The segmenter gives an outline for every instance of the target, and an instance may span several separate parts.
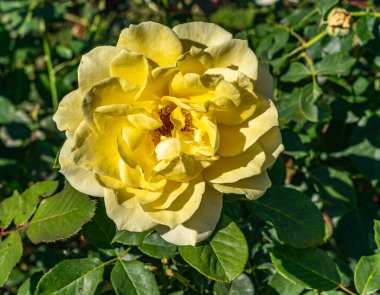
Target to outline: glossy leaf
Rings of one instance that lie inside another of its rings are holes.
[[[374,220],[374,232],[375,242],[379,250],[380,248],[380,220]]]
[[[167,242],[163,239],[161,237],[158,233],[155,232],[151,234],[147,236],[146,236],[139,248],[142,252],[152,257],[160,259],[165,258],[170,258],[174,256],[176,252],[177,248],[177,246],[168,242]]]
[[[304,289],[303,287],[290,281],[280,274],[278,273],[277,273],[271,277],[268,283],[269,286],[271,287],[279,294],[295,295],[299,295]]]
[[[56,190],[58,186],[58,181],[41,181],[43,182],[38,182],[34,184],[26,190],[21,194],[20,202],[18,208],[15,218],[15,222],[17,225],[21,225],[27,222],[34,212],[39,202],[39,198],[49,196],[53,194]]]
[[[22,243],[21,238],[19,232],[12,232],[7,238],[0,242],[0,287],[2,287],[6,281],[10,273],[14,267],[19,261],[21,258],[23,251]]]
[[[136,246],[140,246],[144,240],[152,231],[150,230],[142,232],[132,232],[125,230],[121,231],[117,231],[115,235],[112,242],[114,243],[117,242],[121,243],[125,245]]]
[[[30,222],[30,226],[27,231],[27,235],[32,242],[35,243],[53,241],[69,237],[79,231],[82,225],[90,220],[94,214],[95,204],[89,197],[75,190],[69,185],[67,184],[61,192],[53,196],[42,201],[37,210],[34,216]]]
[[[356,288],[360,295],[368,295],[373,294],[380,289],[380,253],[372,256],[363,256],[358,262],[355,268],[355,275],[354,279]]]
[[[97,285],[102,281],[104,268],[103,267],[100,260],[96,258],[86,258],[80,259],[64,260],[47,272],[42,278],[38,284],[35,295],[46,295],[83,294],[90,295],[95,293]]]
[[[234,280],[229,284],[219,282],[215,282],[213,289],[214,295],[237,295],[241,294],[248,295],[254,295],[255,293],[255,289],[253,284],[249,277],[245,274],[243,273]]]
[[[289,280],[306,288],[316,289],[326,291],[334,289],[338,287],[340,283],[340,278],[335,263],[326,253],[319,249],[298,249],[282,246],[277,246],[270,249],[270,257],[277,271]]]
[[[138,261],[118,261],[112,270],[111,275],[111,281],[115,291],[117,295],[156,295],[160,294],[156,280],[153,273],[146,269],[143,262]]]
[[[179,246],[179,252],[185,261],[201,273],[209,278],[217,281],[226,282],[234,280],[244,269],[248,256],[248,247],[244,236],[237,225],[229,218],[227,216],[223,215],[211,237],[195,246]]]

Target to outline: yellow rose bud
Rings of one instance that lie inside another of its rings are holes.
[[[328,22],[327,31],[329,35],[334,36],[344,36],[348,34],[350,30],[350,26],[351,16],[345,9],[339,8],[335,8],[329,13],[327,21]]]
[[[250,50],[246,41],[233,39],[231,34],[215,24],[199,22],[182,24],[171,29],[158,23],[146,22],[138,25],[132,25],[121,32],[117,45],[97,47],[83,56],[78,71],[79,88],[63,98],[54,117],[59,129],[65,130],[67,138],[59,155],[61,171],[74,188],[86,194],[105,198],[107,213],[114,221],[119,229],[139,232],[154,228],[166,240],[177,245],[192,245],[207,238],[213,231],[220,217],[224,193],[244,194],[251,200],[262,195],[271,185],[266,171],[283,149],[276,110],[272,101],[272,79],[268,72],[258,64],[255,54]]]

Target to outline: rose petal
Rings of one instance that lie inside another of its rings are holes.
[[[133,52],[141,53],[156,63],[160,66],[172,65],[183,52],[183,50],[181,42],[175,33],[169,28],[161,24],[150,22],[145,22],[138,25],[130,25],[130,27],[122,31],[118,40],[117,47],[125,48]]]
[[[71,157],[71,152],[73,141],[68,138],[64,143],[60,151],[59,158],[59,162],[61,166],[60,172],[64,175],[68,182],[77,190],[85,194],[98,197],[104,197],[104,189],[99,183],[96,179],[94,173],[75,164]]]
[[[59,130],[66,130],[67,137],[73,137],[74,133],[81,121],[85,120],[84,119],[81,106],[82,102],[82,96],[79,90],[75,90],[67,94],[61,101],[56,112],[53,117],[53,119],[56,123]]]
[[[153,220],[159,224],[163,224],[173,228],[178,225],[188,220],[192,216],[199,206],[205,190],[205,183],[203,179],[199,178],[189,181],[189,185],[185,191],[175,199],[169,207],[161,210],[154,209],[149,206],[149,204],[142,206],[144,210]]]
[[[119,231],[120,230],[126,230],[136,232],[140,232],[148,230],[154,227],[156,224],[142,209],[140,205],[130,208],[124,206],[118,202],[116,194],[113,190],[105,189],[105,202],[107,215],[114,221]]]
[[[253,200],[258,198],[264,194],[267,189],[271,186],[271,182],[266,171],[262,173],[248,178],[242,179],[238,181],[233,183],[215,184],[211,184],[215,189],[222,193],[227,194],[241,194],[246,195],[247,199]]]
[[[206,185],[206,190],[198,209],[192,216],[191,218],[184,223],[177,226],[173,229],[160,225],[156,227],[157,231],[161,236],[162,238],[171,243],[179,245],[193,245],[208,238],[214,230],[219,220],[223,203],[223,198],[221,193]]]
[[[273,89],[274,91],[273,84],[273,79],[271,75],[267,66],[261,63],[259,63],[258,68],[258,75],[257,80],[256,80],[254,89],[261,94],[268,98],[273,98]]]
[[[84,92],[94,85],[110,77],[110,65],[111,61],[122,49],[116,47],[110,46],[100,46],[95,48],[88,53],[82,56],[81,62],[78,71],[78,79],[79,89]]]
[[[204,48],[212,46],[216,46],[228,41],[232,39],[232,35],[228,32],[219,26],[211,23],[199,22],[192,22],[178,25],[173,28],[173,30],[181,40],[183,44],[186,51],[190,49],[191,45],[200,48]]]
[[[234,126],[221,125],[219,126],[220,138],[220,145],[217,153],[224,157],[228,157],[235,156],[245,151],[256,142],[259,138],[273,127],[278,125],[278,116],[277,111],[272,101],[266,99],[262,99],[256,109],[252,117],[242,124]]]
[[[79,126],[75,134],[75,140],[74,149],[72,153],[72,157],[75,163],[80,166],[101,175],[112,177],[116,179],[120,179],[119,170],[119,164],[120,156],[118,152],[116,135],[119,131],[110,129],[108,134],[102,133],[95,133],[84,120]]]
[[[252,50],[248,46],[248,42],[244,40],[233,39],[229,41],[217,46],[208,48],[205,51],[211,54],[213,58],[213,62],[215,67],[224,67],[233,69],[241,72],[247,75],[250,79],[256,80],[258,73],[258,62],[256,57]]]

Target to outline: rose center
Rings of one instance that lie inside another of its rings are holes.
[[[160,128],[156,129],[155,131],[161,136],[171,137],[172,135],[172,131],[174,128],[174,126],[170,119],[170,116],[173,110],[173,108],[169,106],[164,106],[166,107],[161,108],[158,113],[161,120],[163,124]]]

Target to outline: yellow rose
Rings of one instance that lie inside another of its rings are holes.
[[[220,217],[224,193],[244,194],[251,200],[262,195],[271,184],[266,170],[283,149],[278,124],[277,112],[270,98],[272,94],[272,79],[268,72],[258,66],[257,58],[248,46],[247,41],[232,39],[232,35],[217,25],[200,22],[182,24],[171,29],[158,23],[146,22],[123,30],[116,46],[100,46],[84,55],[78,70],[79,88],[63,98],[54,117],[59,129],[66,131],[67,138],[60,153],[61,171],[74,188],[84,193],[105,198],[107,213],[120,229],[138,232],[155,228],[165,240],[178,245],[192,245],[207,238],[213,231]]]

